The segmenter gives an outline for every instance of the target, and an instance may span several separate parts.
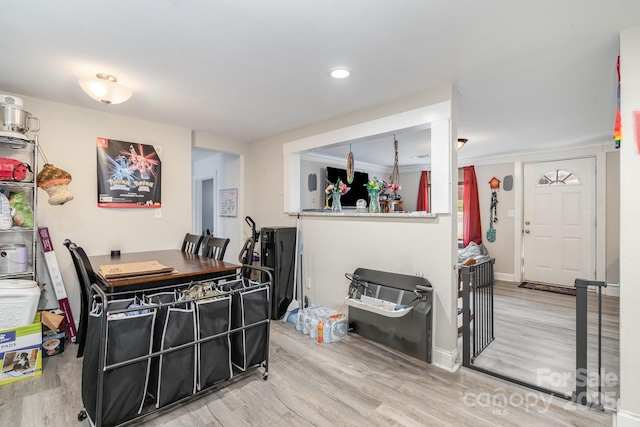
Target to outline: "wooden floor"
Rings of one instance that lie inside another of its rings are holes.
[[[353,335],[337,343],[319,344],[296,331],[292,324],[272,322],[269,379],[263,382],[260,369],[232,385],[162,414],[144,418],[135,425],[161,426],[405,426],[611,426],[611,414],[576,407],[570,403],[463,368],[453,374]],[[45,360],[43,375],[0,387],[0,427],[89,426],[89,421],[78,422],[76,417],[82,406],[80,395],[81,359],[75,359],[76,346],[70,345],[64,353]]]
[[[576,333],[575,296],[561,294],[544,291],[518,288],[518,284],[496,281],[494,289],[494,316],[495,340],[479,355],[474,364],[492,371],[565,394],[571,394],[575,386],[576,355],[575,351]],[[607,376],[603,382],[602,391],[609,403],[614,404],[619,395],[619,297],[602,296],[602,367]],[[597,293],[588,292],[588,389],[591,395],[597,392],[597,321]]]

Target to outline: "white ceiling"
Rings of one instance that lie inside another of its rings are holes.
[[[470,139],[459,158],[562,147],[611,138],[616,102],[616,63],[619,31],[640,25],[640,0],[540,0],[534,1],[492,0],[189,0],[111,0],[107,2],[22,0],[3,3],[1,32],[3,48],[0,76],[0,93],[16,93],[217,134],[244,142],[251,142],[402,98],[449,82],[460,90],[459,136]],[[76,81],[99,72],[111,73],[135,93],[125,104],[105,106],[87,97]],[[327,71],[337,66],[347,66],[354,72],[351,79],[339,81],[328,78]]]

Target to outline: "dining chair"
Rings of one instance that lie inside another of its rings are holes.
[[[181,250],[188,253],[194,254],[198,254],[200,250],[201,245],[204,238],[204,236],[200,235],[190,234],[192,233],[186,233],[183,242]]]
[[[218,238],[211,236],[205,238],[202,247],[202,255],[211,258],[218,260],[223,260],[226,249],[230,241],[230,238]]]
[[[63,243],[69,251],[78,277],[81,296],[81,309],[79,326],[75,343],[79,345],[77,355],[78,358],[83,356],[84,352],[84,347],[86,338],[88,317],[90,305],[91,285],[96,282],[96,275],[84,250],[66,238]]]

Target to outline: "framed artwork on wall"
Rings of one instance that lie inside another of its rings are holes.
[[[96,142],[97,152],[97,169],[98,207],[133,208],[161,208],[161,171],[160,148],[152,145],[121,141],[99,137]]]
[[[233,188],[231,189],[223,189],[219,190],[219,217],[237,217],[237,188]]]

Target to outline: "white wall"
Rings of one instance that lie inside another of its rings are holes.
[[[225,171],[220,178],[222,180],[218,188],[238,188],[237,219],[222,219],[219,224],[223,225],[226,237],[231,238],[225,259],[230,262],[234,262],[244,242],[251,234],[251,230],[244,220],[247,215],[255,218],[252,209],[254,191],[261,191],[262,187],[255,188],[247,184],[254,175],[253,167],[247,167],[250,162],[251,157],[249,144],[203,132],[192,132],[192,148],[213,150],[223,155],[215,165],[208,165],[213,168],[220,168]],[[206,174],[205,167],[199,173]]]
[[[314,303],[333,306],[342,304],[348,284],[343,275],[359,267],[366,267],[406,274],[422,271],[435,287],[434,326],[434,362],[448,369],[453,369],[456,354],[457,318],[455,310],[455,273],[452,267],[455,256],[454,239],[456,224],[452,222],[452,214],[442,214],[435,218],[401,220],[362,218],[320,218],[302,217],[301,240],[305,245],[302,265],[304,278],[310,278],[311,288],[308,292]],[[253,201],[261,208],[255,217],[260,226],[277,225],[295,225],[295,217],[283,214],[283,144],[353,125],[451,99],[452,91],[450,86],[424,93],[373,109],[327,122],[264,141],[252,144],[252,168],[255,174],[251,185],[256,187],[270,189],[270,193],[258,192]],[[451,139],[456,140],[456,117],[452,117]],[[450,177],[445,184],[452,193],[450,183],[457,180]],[[457,159],[455,153],[449,153],[451,162],[456,163]],[[280,196],[276,200],[271,196],[274,192]],[[451,203],[453,208],[453,197],[449,197]],[[455,101],[451,106],[455,112]]]
[[[240,213],[235,217],[221,217],[218,210],[219,190],[234,188],[239,189],[240,185],[240,157],[234,154],[218,153],[218,154],[199,160],[195,160],[193,164],[193,179],[195,181],[213,178],[215,186],[214,193],[214,202],[215,212],[213,233],[215,237],[229,238],[230,242],[226,250],[224,260],[228,262],[237,262],[239,253],[244,243],[244,239],[240,231],[244,222],[244,217]]]
[[[607,153],[606,158],[606,282],[609,284],[620,284],[620,279],[619,269],[620,267],[620,164],[620,152],[616,151]]]
[[[621,143],[620,164],[620,230],[623,230],[620,237],[620,401],[618,419],[618,426],[640,425],[640,364],[637,359],[640,354],[640,311],[637,306],[640,299],[640,287],[638,277],[637,245],[640,240],[640,226],[638,222],[640,215],[640,203],[637,186],[640,181],[640,159],[636,144],[640,144],[640,123],[633,124],[632,111],[640,111],[640,36],[640,27],[621,32],[620,39],[621,45],[621,106],[623,139]]]
[[[398,192],[402,197],[403,209],[406,211],[415,211],[417,207],[417,201],[419,184],[421,175],[421,171],[413,172],[403,172],[400,169],[399,179],[402,189]]]
[[[514,163],[505,163],[501,164],[475,166],[478,189],[478,194],[480,205],[482,236],[483,242],[491,256],[495,258],[494,272],[497,279],[502,280],[513,281],[514,265],[514,226],[515,217],[509,217],[506,213],[510,210],[515,210],[515,194],[517,190],[514,188],[510,191],[505,191],[502,182],[497,193],[498,202],[497,209],[498,222],[493,224],[496,231],[496,242],[488,242],[485,235],[489,228],[490,216],[491,191],[489,182],[494,176],[503,182],[505,176],[514,174]]]
[[[50,163],[69,172],[73,178],[69,188],[75,199],[61,206],[52,206],[47,203],[48,195],[43,191],[38,189],[38,224],[49,228],[57,258],[75,319],[79,321],[79,302],[80,294],[77,277],[67,250],[62,244],[67,237],[84,248],[88,255],[103,255],[114,249],[129,252],[159,249],[179,248],[185,232],[191,230],[191,170],[190,166],[191,130],[116,115],[117,106],[105,106],[104,112],[80,108],[15,94],[24,100],[25,109],[40,118],[41,128],[39,134],[40,144]],[[162,219],[154,219],[155,209],[97,208],[97,186],[96,137],[101,137],[161,146],[162,176]],[[41,281],[50,282],[48,276]]]

